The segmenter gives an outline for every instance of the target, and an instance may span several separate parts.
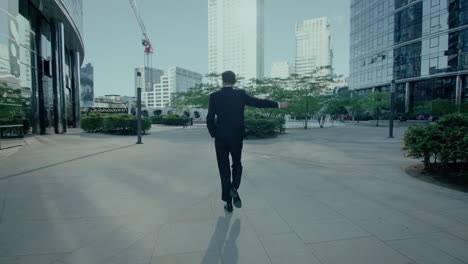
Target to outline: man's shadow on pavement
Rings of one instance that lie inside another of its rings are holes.
[[[239,255],[237,244],[237,239],[240,233],[241,222],[240,219],[236,219],[232,225],[230,229],[228,228],[231,221],[232,214],[225,213],[227,215],[218,217],[216,228],[212,236],[207,250],[205,255],[200,264],[225,263],[230,263],[234,264],[238,263],[238,259]],[[212,254],[216,252],[219,254]],[[230,234],[228,235],[228,229]]]

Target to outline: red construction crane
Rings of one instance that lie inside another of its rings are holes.
[[[129,0],[131,5],[140,27],[143,35],[142,45],[145,47],[144,54],[144,83],[140,84],[145,91],[149,91],[153,89],[154,81],[153,83],[152,64],[152,59],[153,49],[147,33],[146,28],[144,24],[136,4],[136,0]]]
[[[145,50],[144,51],[146,55],[152,54],[153,53],[153,49],[148,36],[145,25],[144,24],[136,4],[135,0],[129,0],[132,7],[135,15],[138,21],[140,27],[142,31],[144,38],[142,41],[142,45],[145,46]]]

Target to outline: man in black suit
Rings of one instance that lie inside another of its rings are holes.
[[[244,90],[233,89],[233,86],[237,83],[235,74],[231,71],[227,71],[222,74],[223,88],[220,90],[211,94],[209,100],[209,106],[207,118],[207,126],[210,134],[215,140],[215,146],[218,166],[221,180],[222,192],[222,200],[226,202],[225,211],[232,212],[232,199],[236,208],[241,208],[242,203],[237,190],[238,190],[241,181],[242,169],[241,156],[245,134],[244,119],[244,109],[246,105],[261,108],[288,108],[288,102],[281,103],[268,100],[257,99],[246,94]],[[231,173],[229,155],[231,155],[232,161],[232,182],[231,179]],[[217,118],[215,121],[215,114]]]

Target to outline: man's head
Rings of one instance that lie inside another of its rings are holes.
[[[225,71],[222,75],[223,86],[231,86],[235,85],[237,81],[236,80],[236,76],[234,72],[230,71]]]

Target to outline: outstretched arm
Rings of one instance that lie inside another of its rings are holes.
[[[259,108],[282,108],[287,109],[289,105],[289,103],[285,102],[277,102],[264,99],[260,99],[247,95],[244,90],[244,94],[246,101],[246,105]]]
[[[209,103],[208,112],[206,119],[207,125],[208,130],[211,136],[211,137],[215,137],[216,126],[215,123],[215,106],[214,99],[213,95],[210,95],[209,99]]]

